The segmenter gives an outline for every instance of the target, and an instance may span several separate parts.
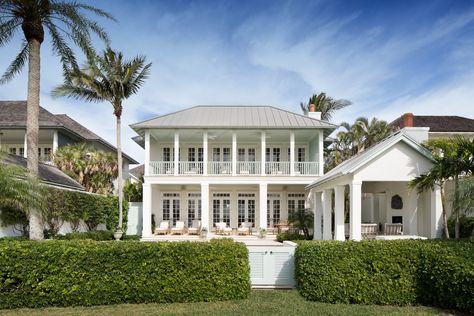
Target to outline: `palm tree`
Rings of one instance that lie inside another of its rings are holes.
[[[50,35],[53,52],[59,56],[65,74],[69,67],[77,68],[74,52],[68,44],[68,39],[85,51],[92,51],[90,33],[94,33],[108,44],[109,39],[103,28],[95,21],[86,16],[83,11],[90,12],[102,17],[114,20],[112,16],[104,11],[89,5],[66,1],[44,0],[0,0],[0,47],[6,45],[14,38],[17,31],[21,28],[24,37],[19,54],[11,63],[0,79],[0,85],[12,80],[22,69],[28,60],[27,124],[26,132],[27,142],[27,166],[30,173],[35,176],[38,174],[38,145],[40,86],[40,49],[45,37],[45,29]],[[43,240],[43,227],[39,212],[31,210],[30,215],[30,239],[37,240]]]
[[[313,227],[314,223],[313,216],[313,211],[310,209],[300,209],[289,212],[288,217],[288,222],[294,224],[296,228],[298,228],[299,231],[302,230],[306,239],[309,239],[310,237],[309,233],[309,229]]]
[[[336,100],[330,97],[327,97],[325,93],[321,91],[321,93],[312,95],[307,103],[303,102],[300,102],[300,106],[302,110],[305,115],[308,113],[310,104],[314,104],[317,111],[321,112],[321,119],[326,121],[330,121],[335,111],[339,110],[348,106],[352,104],[350,100],[340,99]]]
[[[117,180],[119,203],[119,225],[118,229],[122,229],[122,215],[123,189],[121,135],[121,117],[123,109],[122,104],[124,100],[137,93],[140,88],[149,75],[151,63],[146,64],[145,57],[138,56],[131,60],[124,60],[122,53],[107,48],[100,57],[89,53],[87,64],[81,69],[72,69],[66,78],[64,83],[53,90],[53,96],[65,96],[92,102],[109,102],[113,107],[114,114],[116,118],[116,131],[118,166],[118,182]]]

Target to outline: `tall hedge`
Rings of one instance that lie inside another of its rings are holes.
[[[400,305],[425,304],[474,312],[474,244],[466,242],[457,243],[453,242],[417,241],[403,240],[405,241],[329,242],[301,242],[296,252],[296,274],[298,289],[302,296],[310,300],[333,303],[344,303]]]
[[[27,242],[5,241],[0,244],[0,309],[26,307],[65,306],[81,305],[85,306],[126,303],[183,302],[212,301],[247,298],[250,292],[250,281],[247,249],[244,245],[227,240],[207,242],[152,243],[122,242],[69,241]]]

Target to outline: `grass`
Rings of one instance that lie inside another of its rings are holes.
[[[253,290],[250,299],[208,303],[141,304],[130,304],[88,307],[78,307],[31,309],[1,310],[0,315],[59,315],[63,316],[76,315],[175,315],[300,315],[455,315],[448,311],[422,306],[408,306],[404,307],[386,306],[329,304],[305,301],[296,290]]]

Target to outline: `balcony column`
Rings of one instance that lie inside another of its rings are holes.
[[[143,182],[143,190],[142,199],[143,203],[142,208],[142,238],[145,237],[149,237],[151,236],[153,232],[151,231],[152,203],[152,195],[151,184],[146,182],[146,179],[144,184]]]
[[[290,175],[293,176],[294,176],[295,172],[295,137],[294,131],[291,131],[290,134]]]
[[[24,150],[23,157],[26,158],[27,158],[27,137],[26,132],[25,130],[24,141]]]
[[[202,228],[206,228],[209,232],[210,225],[209,224],[210,220],[209,215],[209,183],[205,182],[201,183],[201,224]]]
[[[313,239],[316,240],[321,240],[322,238],[322,233],[321,229],[322,225],[322,214],[323,210],[322,197],[322,192],[314,192],[314,201],[313,205],[314,211],[314,218]]]
[[[324,175],[324,137],[323,130],[320,130],[319,133],[319,137],[318,141],[319,143],[319,147],[318,174],[320,176]]]
[[[265,173],[266,165],[265,167],[266,159],[265,155],[266,149],[266,133],[267,132],[263,131],[261,133],[261,175],[264,176],[265,176],[266,172]]]
[[[234,177],[237,173],[237,136],[235,131],[233,131],[232,134],[232,174]]]
[[[177,130],[174,134],[174,174],[176,177],[179,173],[179,133]]]
[[[150,130],[146,130],[145,133],[144,141],[145,151],[144,170],[144,174],[145,176],[149,176],[150,174]]]
[[[208,173],[208,133],[209,132],[205,131],[203,133],[203,175],[207,175]]]
[[[326,240],[331,240],[332,238],[332,218],[331,220],[332,212],[332,189],[326,189],[323,193],[323,239]]]
[[[344,241],[345,239],[344,213],[344,196],[345,186],[341,185],[335,186],[334,217],[335,225],[334,240],[340,240]]]
[[[350,239],[352,240],[361,241],[361,214],[362,182],[353,181],[350,185]]]
[[[260,183],[259,188],[259,227],[262,229],[267,229],[267,183]]]
[[[53,133],[53,140],[52,149],[52,153],[55,153],[58,148],[58,132],[56,129]]]

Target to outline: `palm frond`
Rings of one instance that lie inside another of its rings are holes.
[[[7,69],[0,79],[0,85],[8,82],[11,80],[18,74],[22,71],[23,67],[28,59],[28,55],[29,51],[28,45],[29,44],[24,41],[21,48],[20,52],[17,56],[8,67]]]
[[[13,18],[4,22],[0,19],[0,47],[4,46],[4,45],[8,44],[13,37],[17,29],[21,24],[21,20],[17,18]]]

